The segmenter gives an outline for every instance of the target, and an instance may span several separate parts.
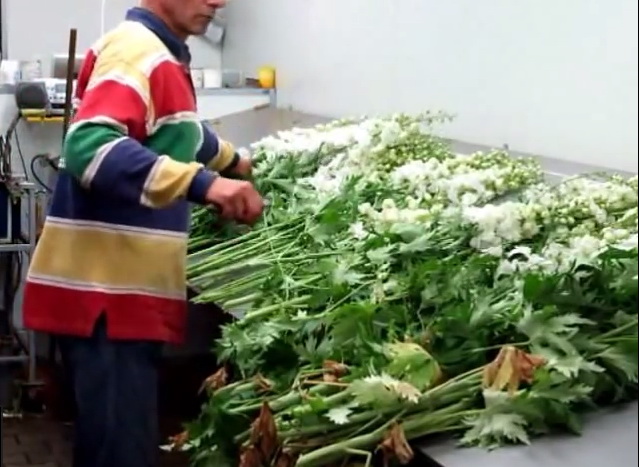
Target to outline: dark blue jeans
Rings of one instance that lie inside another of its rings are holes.
[[[73,467],[157,467],[159,448],[159,435],[157,401],[158,387],[158,366],[162,350],[162,344],[157,342],[111,340],[107,338],[105,318],[101,318],[96,325],[93,335],[89,339],[64,336],[58,337],[64,364],[68,367],[75,394],[77,412],[75,426],[75,438]]]

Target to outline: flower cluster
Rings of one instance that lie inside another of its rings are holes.
[[[488,201],[511,190],[519,189],[537,181],[541,178],[541,170],[539,164],[533,161],[510,158],[502,152],[484,153],[480,152],[467,156],[458,155],[442,159],[413,160],[395,169],[390,175],[390,180],[397,189],[406,191],[417,198],[427,200],[434,197],[451,204],[469,206]]]

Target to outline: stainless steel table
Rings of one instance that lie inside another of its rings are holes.
[[[417,448],[434,461],[444,467],[467,467],[471,465],[478,467],[531,467],[539,464],[545,467],[563,467],[574,465],[585,467],[623,467],[637,465],[637,439],[638,433],[637,402],[620,407],[600,411],[587,416],[583,436],[556,436],[537,439],[528,447],[503,448],[490,453],[476,449],[458,449],[451,440],[416,443]],[[246,146],[268,135],[294,127],[306,127],[329,121],[324,117],[271,107],[247,111],[224,117],[211,123],[220,135],[238,146]],[[603,170],[598,167],[539,157],[541,164],[549,178],[554,179],[581,173]],[[195,309],[190,317],[189,334],[201,332],[207,327],[197,324],[208,319]],[[465,154],[490,148],[451,140],[455,152]],[[201,345],[206,345],[203,351],[210,351],[205,337],[195,340]],[[513,152],[517,157],[528,155]]]
[[[211,122],[216,131],[223,137],[237,146],[247,146],[266,136],[295,127],[307,127],[326,122],[331,120],[330,118],[291,110],[265,107],[241,112],[220,118]],[[618,171],[606,169],[583,163],[568,162],[557,159],[535,156],[541,163],[547,175],[553,177],[563,177],[579,173],[587,173],[605,170],[610,172],[626,175],[630,174]],[[453,140],[449,140],[456,152],[462,154],[468,154],[479,151],[486,151],[492,149],[489,147]],[[522,153],[515,151],[509,151],[513,156],[530,157],[534,155]]]
[[[265,107],[257,109],[245,111],[220,118],[212,121],[211,123],[216,132],[225,139],[233,143],[236,147],[241,146],[247,147],[251,144],[267,136],[275,134],[279,131],[291,129],[295,127],[308,127],[328,122],[329,118],[283,109],[271,107]]]
[[[458,448],[453,441],[442,441],[417,443],[416,447],[429,458],[443,467],[538,467],[568,467],[572,466],[587,467],[636,467],[638,460],[637,440],[638,434],[638,402],[601,410],[584,417],[584,429],[581,436],[557,435],[544,437],[534,440],[530,446],[505,447],[491,452],[475,449]]]

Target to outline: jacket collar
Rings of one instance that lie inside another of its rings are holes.
[[[188,47],[185,42],[175,35],[169,28],[164,21],[149,10],[139,7],[134,7],[127,11],[126,20],[139,22],[153,32],[166,46],[175,57],[182,63],[188,66],[191,60],[191,55]]]

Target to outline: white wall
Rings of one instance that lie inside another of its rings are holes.
[[[5,58],[20,60],[30,60],[38,56],[43,60],[45,75],[50,73],[50,59],[53,54],[67,53],[69,30],[75,27],[78,31],[78,53],[84,53],[100,35],[102,23],[101,8],[101,0],[2,0],[4,4],[3,26],[5,29],[6,50]],[[221,54],[219,50],[210,46],[198,38],[192,38],[189,43],[193,57],[193,67],[216,68],[220,66]],[[138,0],[107,0],[105,11],[105,30],[109,30],[123,20],[127,10],[138,4]]]
[[[251,0],[232,0],[226,10],[229,32],[223,56],[224,66],[251,71],[267,62],[278,67],[278,100],[281,105],[330,116],[397,111],[415,112],[425,109],[442,109],[457,114],[456,122],[446,128],[447,136],[479,144],[500,145],[506,143],[515,150],[623,170],[637,172],[638,79],[637,0],[304,0],[270,0],[264,3]]]

